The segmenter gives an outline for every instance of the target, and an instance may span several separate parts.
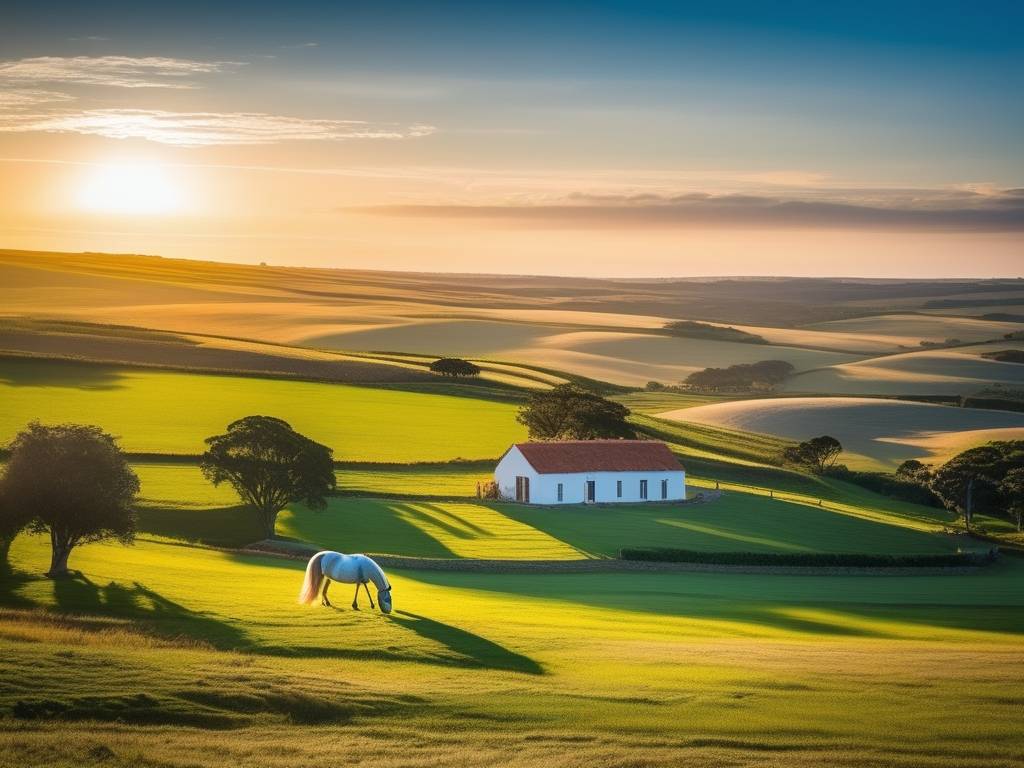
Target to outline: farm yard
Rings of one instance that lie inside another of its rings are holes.
[[[927,298],[895,299],[863,316],[862,298],[834,301],[782,284],[771,307],[735,288],[592,281],[584,299],[554,298],[528,277],[485,285],[459,278],[192,264],[142,257],[29,256],[4,251],[0,268],[12,286],[0,337],[0,440],[4,444],[30,421],[96,423],[116,436],[140,482],[136,542],[80,544],[71,555],[72,578],[46,579],[47,537],[20,533],[0,578],[0,754],[13,765],[302,766],[339,760],[388,768],[485,763],[545,767],[663,765],[1021,766],[1019,719],[1024,633],[1024,566],[1008,523],[979,512],[974,523],[999,539],[970,538],[957,512],[895,498],[779,460],[796,441],[835,432],[852,467],[889,470],[911,455],[937,462],[961,449],[1024,431],[1020,413],[848,396],[855,377],[871,395],[945,395],[1019,381],[1018,364],[993,362],[982,353],[1016,345],[1001,335],[1023,325],[923,314]],[[704,503],[542,507],[476,498],[502,451],[528,434],[515,417],[533,393],[571,380],[630,408],[630,427],[668,444],[687,469],[689,496],[723,494]],[[275,546],[300,553],[317,548],[424,559],[419,568],[389,568],[396,611],[351,610],[342,584],[337,609],[295,604],[305,561],[256,549],[265,530],[228,484],[214,487],[198,468],[205,438],[252,413],[278,417],[334,451],[336,485],[323,510],[289,502],[277,519]],[[987,551],[998,544],[1005,551],[993,564],[961,569],[765,569],[617,570],[623,548],[667,548],[701,554],[925,556]],[[776,392],[698,392],[675,386],[641,388],[650,377],[674,385],[691,370],[778,358],[797,368]],[[766,344],[672,337],[661,332],[684,305],[698,318],[764,337]],[[466,356],[487,367],[479,380],[434,377],[426,366],[441,354]],[[605,569],[591,573],[550,573],[536,563],[582,560]],[[908,352],[900,344],[948,337],[955,330],[965,345]],[[527,572],[459,568],[479,560],[517,561]]]

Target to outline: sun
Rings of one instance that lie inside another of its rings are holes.
[[[143,162],[105,164],[94,166],[83,180],[78,192],[78,203],[85,210],[98,213],[129,215],[157,215],[174,213],[182,207],[182,194],[178,183],[163,165]]]

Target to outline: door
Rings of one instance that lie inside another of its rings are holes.
[[[516,476],[516,495],[515,497],[517,502],[529,503],[530,499],[529,477],[523,476]]]
[[[588,480],[586,483],[586,501],[589,503],[595,502],[596,498],[596,481]]]

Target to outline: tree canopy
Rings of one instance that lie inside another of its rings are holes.
[[[481,369],[473,363],[459,358],[442,358],[430,363],[429,368],[432,372],[451,377],[461,377],[476,376],[481,373]]]
[[[825,435],[816,437],[787,448],[783,452],[783,458],[790,462],[807,466],[820,473],[834,466],[842,450],[841,442],[833,437]]]
[[[33,532],[50,534],[52,552],[49,577],[68,574],[68,559],[72,549],[82,543],[110,539],[130,543],[134,538],[136,522],[133,503],[139,489],[139,480],[127,463],[113,436],[94,426],[70,424],[47,426],[34,422],[16,436],[10,447],[11,453],[2,482],[3,508],[18,507]]]
[[[780,383],[795,370],[793,365],[785,361],[777,360],[766,360],[750,364],[738,364],[723,368],[707,368],[690,374],[684,382],[688,388],[697,391],[717,392],[744,391],[755,389],[768,390]]]
[[[206,438],[207,450],[202,457],[200,466],[204,475],[216,486],[227,481],[242,499],[256,510],[268,539],[275,535],[276,517],[288,503],[303,502],[315,510],[326,507],[326,496],[336,487],[332,450],[293,430],[287,422],[277,418],[257,415],[243,418],[229,424],[226,433]]]
[[[581,440],[607,438],[631,438],[636,434],[626,420],[630,412],[625,406],[588,391],[574,384],[563,384],[550,389],[533,394],[526,405],[520,410],[517,420],[527,428],[531,439],[546,440],[571,439]]]
[[[1013,515],[1012,510],[1022,502],[1016,472],[1024,467],[1024,440],[992,442],[960,453],[936,470],[931,481],[931,488],[947,508],[964,515],[965,523],[969,528],[974,511],[981,511],[996,515]]]

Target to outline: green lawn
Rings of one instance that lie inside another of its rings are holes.
[[[348,610],[349,591],[336,587],[337,610],[294,604],[303,563],[160,543],[84,546],[71,557],[80,577],[56,583],[36,576],[48,562],[44,538],[21,536],[12,549],[13,570],[0,580],[0,753],[8,764],[66,766],[301,766],[346,754],[385,768],[444,765],[578,766],[677,765],[1011,766],[1020,764],[1023,744],[1019,724],[1024,628],[1024,563],[1010,560],[968,576],[863,577],[801,577],[716,574],[507,575],[393,572],[395,614]]]
[[[121,437],[121,447],[130,452],[201,454],[205,437],[222,431],[230,421],[247,415],[260,414],[283,418],[299,431],[333,448],[339,460],[401,462],[496,458],[513,442],[525,438],[525,430],[515,421],[516,405],[507,402],[388,389],[248,377],[191,374],[52,361],[4,359],[0,360],[0,443],[6,442],[29,421],[36,419],[48,423],[71,421],[93,423]]]

